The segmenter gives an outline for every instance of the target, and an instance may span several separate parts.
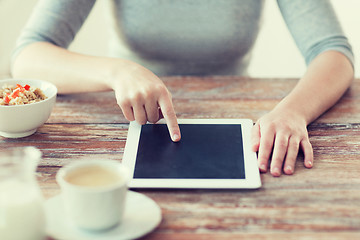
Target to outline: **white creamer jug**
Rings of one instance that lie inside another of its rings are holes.
[[[16,148],[10,150],[0,151],[0,240],[43,240],[45,237],[45,218],[43,198],[35,177],[35,172],[39,161],[41,157],[41,153],[38,149],[32,147]]]

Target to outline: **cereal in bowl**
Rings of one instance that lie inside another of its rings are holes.
[[[9,85],[5,85],[1,88],[0,89],[0,105],[21,105],[33,103],[38,102],[47,98],[44,94],[41,89],[32,87],[28,86],[30,85],[25,85],[23,86],[19,84],[16,84],[16,86]]]

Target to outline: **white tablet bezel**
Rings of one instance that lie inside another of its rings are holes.
[[[245,179],[165,179],[167,178],[151,179],[147,178],[141,179],[135,179],[133,178],[138,145],[140,136],[141,126],[135,122],[131,122],[129,126],[128,135],[126,143],[122,162],[130,171],[130,175],[129,188],[194,188],[217,189],[253,189],[261,187],[261,182],[256,153],[251,150],[251,142],[250,144],[251,130],[253,124],[252,120],[248,119],[178,119],[178,124],[241,124],[241,129],[243,141],[244,164],[245,168]],[[164,119],[155,124],[165,124]]]

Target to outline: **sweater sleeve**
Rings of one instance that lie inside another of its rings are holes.
[[[73,40],[89,14],[95,2],[95,0],[39,0],[34,9],[27,23],[23,29],[17,41],[16,46],[12,54],[12,60],[14,60],[24,47],[35,42],[48,42],[60,47],[67,48]]]
[[[334,50],[343,53],[350,61],[353,66],[354,62],[354,57],[351,46],[344,34],[331,3],[327,0],[278,0],[278,5],[289,30],[293,37],[300,51],[305,59],[307,65],[318,55],[323,52],[330,50]]]

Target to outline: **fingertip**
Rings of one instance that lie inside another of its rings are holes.
[[[294,169],[290,166],[286,166],[284,169],[284,173],[288,175],[292,175],[294,173]]]
[[[309,161],[305,161],[305,167],[310,168],[314,167],[313,166],[313,163],[310,159]]]
[[[173,134],[171,138],[173,142],[179,142],[181,139],[181,135],[176,133],[174,134]]]
[[[267,166],[264,164],[260,164],[259,168],[260,172],[265,173],[267,172]]]
[[[145,125],[147,122],[147,120],[141,119],[135,119],[136,122],[140,125]]]
[[[124,117],[130,122],[135,121],[135,118],[133,117]]]
[[[313,166],[313,158],[314,160],[313,150],[312,146],[308,139],[306,141],[302,141],[301,144],[304,154],[304,166],[307,168],[312,168]]]
[[[272,176],[276,177],[280,177],[281,175],[281,170],[279,168],[275,167],[276,168],[271,169],[271,172]]]
[[[259,144],[257,143],[253,143],[252,147],[252,151],[255,152],[257,152],[259,149]]]

